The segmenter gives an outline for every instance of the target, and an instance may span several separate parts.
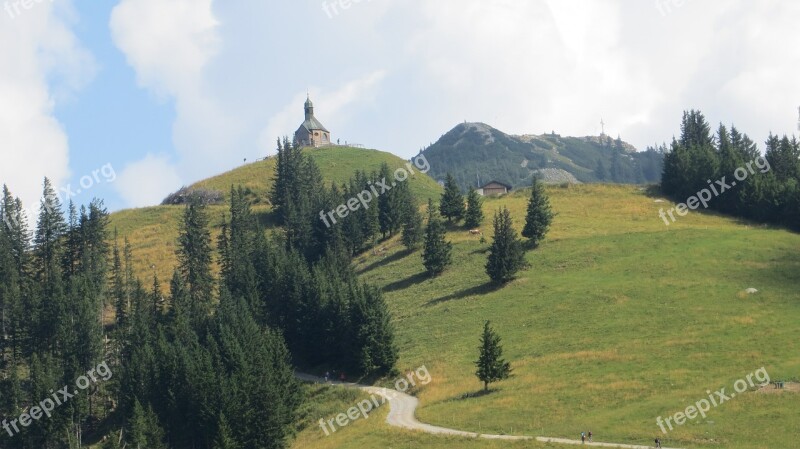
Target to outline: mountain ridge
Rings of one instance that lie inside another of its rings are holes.
[[[634,146],[618,138],[614,139],[608,136],[564,137],[554,132],[540,135],[532,134],[513,135],[505,133],[485,123],[479,122],[465,122],[457,125],[445,134],[435,143],[422,150],[431,164],[431,176],[441,181],[448,172],[454,176],[462,188],[477,187],[486,182],[495,180],[517,187],[527,186],[535,175],[550,183],[584,183],[605,182],[627,184],[658,183],[663,163],[663,154],[651,149],[641,152]]]

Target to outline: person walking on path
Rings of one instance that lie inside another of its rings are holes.
[[[591,430],[590,432],[589,430],[588,435],[589,442],[592,442],[593,440],[593,434]]]
[[[662,448],[661,444],[661,440],[658,438],[656,438],[655,441],[656,448]]]
[[[585,444],[586,438],[586,436],[585,432],[581,432],[581,438],[582,444]]]

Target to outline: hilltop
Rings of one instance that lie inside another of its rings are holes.
[[[124,210],[111,214],[111,229],[117,228],[120,239],[127,237],[131,243],[134,257],[135,273],[142,280],[151,279],[154,271],[162,280],[170,280],[175,263],[175,253],[179,222],[184,206],[153,206],[144,208]],[[264,160],[247,164],[222,174],[194,183],[190,187],[200,187],[222,192],[228,199],[231,186],[241,186],[246,190],[260,221],[269,225],[271,221],[271,208],[268,197],[274,181],[276,158],[271,157]],[[379,169],[382,163],[387,163],[391,169],[402,167],[408,162],[392,154],[375,150],[338,146],[323,148],[310,148],[303,150],[314,159],[319,168],[326,184],[334,183],[341,184],[349,180],[356,170],[371,172]],[[426,174],[416,173],[408,181],[411,191],[420,203],[426,202],[428,198],[438,198],[440,186]],[[217,234],[221,222],[228,209],[226,204],[209,206],[213,236]]]
[[[447,173],[453,174],[463,189],[493,180],[507,183],[515,187],[528,186],[534,174],[549,183],[586,183],[601,182],[645,184],[659,182],[662,169],[663,155],[655,151],[637,152],[635,147],[619,139],[613,139],[607,136],[565,137],[554,134],[512,136],[483,123],[464,123],[458,125],[423,151],[433,167],[429,175],[442,180]]]

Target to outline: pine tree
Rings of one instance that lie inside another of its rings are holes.
[[[392,235],[400,229],[404,212],[403,207],[404,196],[407,192],[407,185],[404,183],[399,183],[383,194],[378,198],[379,218],[380,230],[384,239],[388,236]],[[387,163],[383,163],[380,168],[376,181],[391,186],[394,178]],[[406,191],[402,191],[405,187]]]
[[[448,173],[445,182],[444,191],[441,198],[440,211],[442,216],[448,219],[448,223],[452,222],[453,220],[458,221],[462,219],[465,213],[464,198],[454,177]]]
[[[417,205],[412,205],[409,209],[404,221],[401,240],[404,246],[410,250],[417,249],[424,238],[425,232],[422,215],[416,206]]]
[[[177,253],[180,273],[185,284],[189,302],[189,311],[193,322],[197,324],[207,317],[211,309],[212,296],[214,281],[211,271],[212,255],[210,232],[208,228],[208,218],[206,207],[198,201],[193,201],[185,208],[179,239]]]
[[[364,285],[356,289],[356,297],[351,306],[353,310],[350,314],[352,321],[351,325],[356,329],[355,336],[355,347],[359,349],[360,362],[358,368],[361,375],[380,375],[387,374],[392,371],[398,358],[397,349],[394,343],[394,336],[391,321],[391,315],[380,291],[376,288]]]
[[[535,249],[545,237],[552,222],[554,215],[551,209],[549,198],[544,189],[544,186],[535,178],[534,178],[526,216],[526,223],[522,233],[524,237],[528,238]]]
[[[69,319],[66,315],[67,303],[65,283],[62,274],[62,257],[64,250],[64,238],[68,227],[62,214],[61,204],[49,179],[45,178],[43,192],[34,240],[34,255],[32,264],[34,272],[34,281],[26,311],[30,318],[29,330],[30,342],[34,351],[57,350],[59,329],[63,329],[64,321]]]
[[[127,324],[128,312],[128,295],[127,286],[125,282],[123,266],[117,236],[117,232],[115,229],[114,243],[112,251],[111,290],[111,294],[116,313],[115,321],[118,329],[122,332]]]
[[[506,362],[502,357],[503,350],[501,344],[501,339],[491,327],[490,322],[486,320],[482,336],[480,340],[479,357],[475,363],[477,367],[476,375],[480,381],[484,382],[484,391],[488,392],[489,384],[508,378],[511,372],[510,363]]]
[[[467,208],[465,218],[465,227],[468,229],[474,229],[478,228],[483,224],[484,216],[482,209],[482,200],[480,196],[474,188],[470,188],[467,198]]]
[[[431,276],[438,276],[451,264],[452,243],[446,241],[446,234],[444,225],[438,215],[433,203],[429,198],[428,209],[428,222],[425,233],[425,240],[423,256],[424,265],[426,269]]]
[[[164,433],[160,426],[156,415],[151,407],[144,408],[137,398],[134,403],[132,413],[128,423],[127,440],[133,449],[165,449],[166,447],[163,442]]]
[[[605,181],[609,175],[604,163],[603,163],[602,159],[598,159],[594,173],[596,178],[600,181]]]
[[[513,227],[513,223],[509,210],[504,207],[502,211],[496,213],[494,219],[494,232],[493,243],[490,250],[486,267],[486,271],[494,283],[501,283],[510,281],[525,264],[524,253],[522,243]]]
[[[224,414],[221,414],[219,420],[218,419],[217,434],[212,449],[240,449],[241,446],[234,440],[231,434],[231,429]]]
[[[258,300],[258,277],[255,269],[253,253],[255,249],[255,241],[258,230],[256,220],[251,211],[243,189],[239,187],[238,189],[231,188],[230,213],[230,224],[224,224],[218,240],[218,249],[221,257],[222,279],[232,296],[244,298],[251,307],[255,307]]]
[[[61,262],[60,258],[63,252],[63,238],[67,230],[67,225],[62,214],[61,203],[49,179],[45,178],[44,182],[43,197],[40,204],[40,208],[34,242],[38,279],[44,283],[51,282],[55,276],[61,276],[60,270],[55,270],[56,264]]]

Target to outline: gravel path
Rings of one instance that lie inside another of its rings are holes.
[[[322,383],[349,388],[356,388],[373,395],[385,397],[390,406],[387,422],[390,426],[431,434],[514,441],[531,440],[569,445],[580,445],[592,447],[601,447],[631,449],[652,449],[654,446],[646,446],[611,443],[589,442],[583,443],[579,440],[574,440],[557,438],[485,434],[463,431],[435,426],[419,422],[414,415],[419,403],[417,398],[395,390],[346,382],[332,381],[326,381],[322,378],[297,372],[296,377],[302,381],[314,383]]]

